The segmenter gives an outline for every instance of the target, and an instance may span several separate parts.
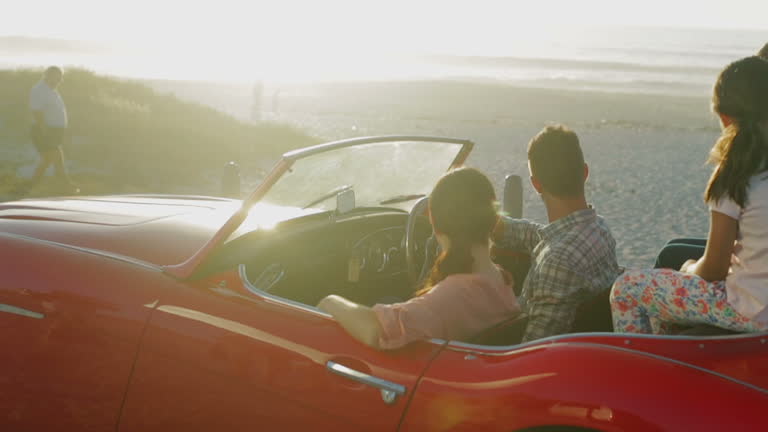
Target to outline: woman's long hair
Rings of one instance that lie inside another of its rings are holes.
[[[712,106],[714,111],[731,119],[732,123],[725,128],[710,153],[708,162],[714,164],[715,168],[709,180],[705,193],[705,202],[717,202],[726,195],[743,208],[746,204],[749,183],[751,176],[766,170],[768,159],[768,143],[766,139],[768,119],[768,61],[754,56],[736,61],[727,66],[720,74],[714,88]]]
[[[496,197],[493,186],[487,177],[480,171],[470,168],[460,168],[445,174],[438,182],[429,197],[429,209],[435,232],[445,234],[450,242],[449,247],[438,256],[424,285],[416,294],[418,296],[426,293],[436,284],[452,274],[472,273],[473,260],[470,248],[475,245],[488,245],[491,234],[498,220]]]

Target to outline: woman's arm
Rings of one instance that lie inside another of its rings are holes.
[[[729,269],[735,241],[738,233],[738,221],[732,217],[716,211],[711,211],[711,216],[710,229],[706,247],[703,257],[697,261],[689,260],[681,267],[681,271],[695,274],[708,281],[717,281],[725,279]]]
[[[355,303],[337,295],[330,295],[321,300],[316,306],[321,310],[333,316],[339,323],[352,337],[365,344],[374,348],[379,348],[379,339],[381,331],[380,325],[374,311],[369,307]]]

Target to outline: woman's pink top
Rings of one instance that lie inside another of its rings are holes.
[[[385,349],[395,349],[417,340],[435,338],[450,340],[461,340],[474,335],[519,313],[520,309],[512,287],[511,279],[505,274],[505,283],[498,282],[485,275],[477,274],[456,274],[447,277],[436,285],[426,294],[411,299],[407,302],[387,305],[377,303],[373,308],[381,328],[379,347]]]

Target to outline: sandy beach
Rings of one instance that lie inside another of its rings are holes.
[[[506,174],[518,174],[527,179],[526,145],[529,139],[547,123],[562,122],[578,132],[591,172],[587,187],[588,199],[607,220],[616,239],[620,264],[630,267],[651,266],[658,249],[669,239],[682,236],[707,236],[708,212],[701,198],[709,171],[704,162],[718,132],[718,125],[709,109],[708,96],[696,97],[607,93],[518,88],[491,83],[443,82],[410,82],[406,83],[352,83],[294,87],[280,92],[280,110],[276,113],[265,110],[264,119],[291,123],[327,140],[359,136],[390,134],[434,135],[467,138],[477,144],[467,164],[486,171],[495,183],[500,196]],[[525,181],[524,217],[542,222],[547,220],[541,199]]]

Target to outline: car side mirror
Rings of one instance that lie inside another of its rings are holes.
[[[355,199],[355,194],[353,188],[349,188],[341,192],[336,195],[336,210],[337,214],[343,214],[348,212],[354,209],[356,204]]]
[[[522,218],[523,214],[523,189],[521,176],[515,175],[506,175],[505,182],[502,209],[504,213],[513,218]]]

